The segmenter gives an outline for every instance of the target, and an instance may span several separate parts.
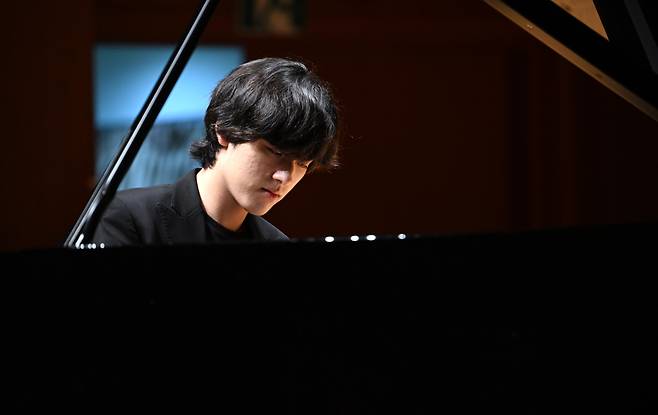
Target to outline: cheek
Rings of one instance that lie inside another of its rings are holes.
[[[251,154],[246,163],[245,164],[247,170],[254,176],[261,175],[271,170],[274,171],[275,166],[273,162],[266,157],[264,157],[258,154]]]
[[[256,157],[247,157],[240,161],[242,162],[238,165],[234,166],[235,170],[239,170],[239,174],[243,182],[252,182],[260,180],[261,177],[267,168],[267,164],[264,160],[260,160]]]

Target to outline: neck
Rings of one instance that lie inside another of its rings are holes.
[[[225,228],[233,231],[237,231],[243,223],[247,214],[246,210],[241,207],[229,192],[224,181],[219,173],[211,167],[202,169],[196,174],[196,180],[202,204],[204,209],[209,216]]]

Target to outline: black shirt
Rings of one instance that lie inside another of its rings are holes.
[[[224,227],[213,219],[206,213],[204,211],[204,217],[207,236],[207,241],[212,243],[215,242],[245,240],[251,239],[253,235],[247,223],[248,218],[236,232],[232,231]]]

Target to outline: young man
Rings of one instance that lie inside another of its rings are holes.
[[[205,137],[191,146],[190,154],[201,163],[201,168],[191,171],[174,184],[126,190],[117,193],[101,218],[92,239],[107,246],[200,243],[236,240],[288,240],[285,234],[261,217],[292,190],[299,181],[312,170],[337,167],[337,110],[329,88],[301,62],[278,58],[265,58],[241,64],[214,88],[205,116]]]

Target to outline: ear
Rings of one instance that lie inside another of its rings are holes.
[[[217,133],[217,137],[219,145],[223,148],[227,148],[229,143],[229,141],[227,140],[221,135]]]

